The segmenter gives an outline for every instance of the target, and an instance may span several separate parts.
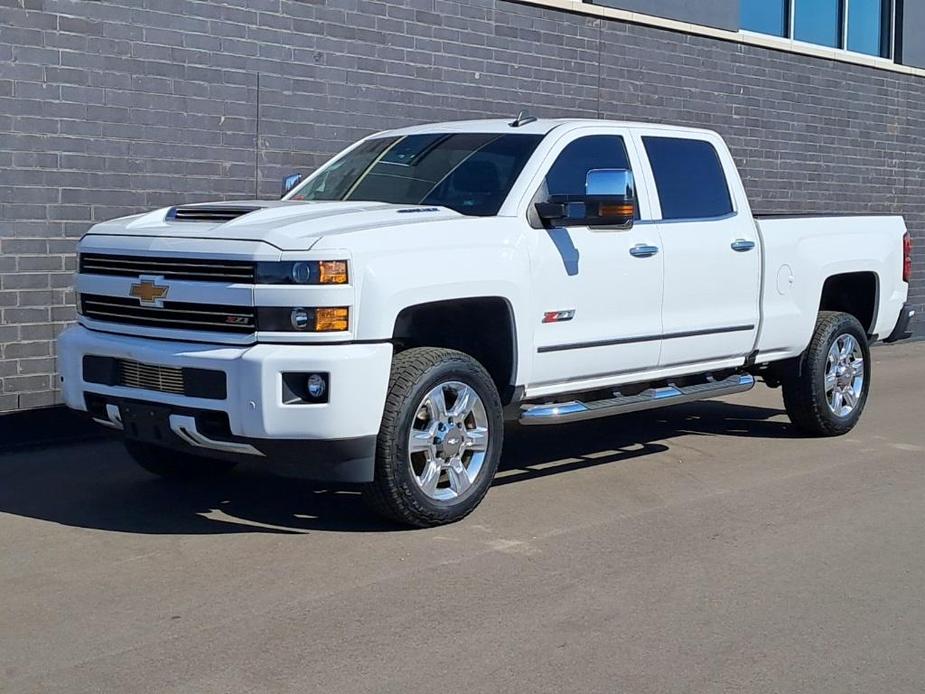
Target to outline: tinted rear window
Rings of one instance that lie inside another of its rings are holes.
[[[733,210],[729,189],[721,162],[714,146],[707,141],[675,138],[645,137],[643,139],[653,172],[661,205],[662,218],[666,220],[715,218],[730,214]]]

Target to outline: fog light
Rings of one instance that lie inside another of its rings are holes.
[[[313,327],[314,317],[311,312],[304,308],[296,308],[291,311],[290,318],[290,322],[294,330],[307,330]]]
[[[326,372],[282,372],[282,401],[284,405],[322,405],[328,403],[330,396],[330,374]]]
[[[311,398],[316,399],[323,397],[326,389],[326,383],[324,377],[318,374],[311,374],[307,379],[307,392]]]

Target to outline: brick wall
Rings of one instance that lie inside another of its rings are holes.
[[[730,140],[757,212],[844,211],[902,213],[925,249],[925,79],[496,0],[199,0],[0,0],[0,412],[56,403],[53,337],[74,317],[72,283],[74,243],[92,222],[164,205],[211,199],[277,196],[280,176],[294,170],[307,171],[350,141],[373,130],[433,120],[512,115],[524,106],[539,116],[576,116],[665,121],[715,128]],[[920,310],[925,299],[925,274],[917,271],[913,293]]]

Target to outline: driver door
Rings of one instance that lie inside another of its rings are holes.
[[[658,225],[652,223],[643,177],[636,174],[638,216],[631,229],[599,228],[584,226],[548,226],[536,229],[533,251],[533,318],[536,322],[534,363],[527,394],[539,395],[567,388],[577,390],[608,384],[634,373],[655,369],[659,363],[662,329],[663,265]],[[545,202],[549,195],[584,195],[588,171],[599,169],[625,169],[643,171],[628,131],[618,128],[593,127],[570,132],[564,136],[549,155],[545,176],[533,202]]]

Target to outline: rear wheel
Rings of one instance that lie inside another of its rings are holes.
[[[169,479],[192,479],[225,474],[235,467],[236,463],[208,458],[136,441],[125,440],[125,447],[128,453],[139,466],[152,474]]]
[[[471,357],[455,350],[432,348],[414,348],[398,354],[393,361],[388,394],[377,446],[375,481],[366,488],[366,498],[375,511],[393,520],[420,527],[434,526],[454,522],[468,515],[480,502],[489,489],[499,461],[503,432],[502,409],[496,387],[485,369]]]
[[[785,407],[791,420],[796,427],[809,434],[819,436],[835,436],[847,433],[857,424],[866,404],[870,383],[870,354],[866,333],[856,318],[848,314],[833,312],[820,312],[810,346],[787,370],[782,380]]]

